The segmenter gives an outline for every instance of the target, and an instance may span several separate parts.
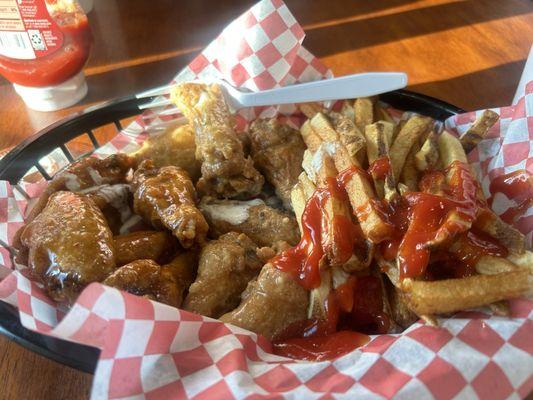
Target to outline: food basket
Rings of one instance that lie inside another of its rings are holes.
[[[47,181],[52,178],[39,161],[44,157],[59,149],[70,163],[76,160],[66,145],[69,141],[86,134],[93,146],[92,150],[76,158],[86,157],[105,143],[99,143],[93,131],[105,125],[113,124],[119,133],[122,129],[122,120],[141,114],[140,105],[150,102],[151,98],[140,99],[130,96],[85,109],[53,124],[27,139],[14,148],[0,160],[0,180],[4,180],[21,190],[16,184],[34,167]],[[0,301],[0,333],[30,350],[61,363],[88,373],[93,373],[98,359],[99,349],[39,334],[23,327],[19,320],[17,309],[6,303]],[[380,100],[397,109],[413,111],[442,121],[453,115],[464,112],[464,110],[439,100],[423,95],[404,90],[399,90],[380,95]]]

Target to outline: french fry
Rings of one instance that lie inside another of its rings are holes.
[[[391,236],[393,231],[393,227],[384,221],[382,214],[377,210],[373,200],[375,196],[373,188],[364,173],[356,169],[345,182],[345,188],[353,210],[358,220],[364,235],[370,241],[375,244]],[[351,164],[347,154],[343,154],[342,148],[340,145],[333,156],[337,170],[342,171],[358,164]]]
[[[341,109],[341,114],[350,120],[350,121],[355,122],[355,111],[353,105],[353,101],[351,101],[345,100]]]
[[[529,270],[530,274],[533,274],[533,252],[532,252],[528,250],[520,254],[514,253],[511,252],[508,256],[507,259],[519,267]]]
[[[326,307],[326,301],[333,287],[332,276],[332,271],[328,268],[324,268],[324,265],[321,265],[320,272],[320,277],[321,279],[319,287],[312,289],[309,294],[309,299],[308,318],[315,318],[321,320],[327,320],[328,317]],[[320,264],[323,264],[322,260]]]
[[[435,168],[438,162],[439,158],[438,142],[437,135],[433,132],[431,132],[426,139],[423,144],[420,150],[416,153],[415,158],[416,167],[420,171],[424,171]]]
[[[311,126],[310,121],[311,120],[307,120],[300,129],[300,132],[305,143],[307,147],[311,152],[315,152],[316,150],[321,144],[323,140],[317,135]]]
[[[367,150],[368,160],[371,165],[374,162],[379,158],[386,157],[390,164],[389,143],[390,138],[392,135],[393,125],[387,122],[379,121],[365,127],[365,134],[367,145]],[[397,195],[396,186],[392,171],[390,171],[386,174],[384,179],[379,179],[373,176],[374,184],[378,197],[384,198],[388,201],[390,201]]]
[[[377,121],[383,121],[388,122],[394,124],[394,120],[393,119],[386,109],[381,106],[379,102],[380,101],[376,101],[374,105],[374,120]]]
[[[323,111],[323,107],[321,103],[315,102],[311,102],[307,103],[302,103],[298,104],[298,107],[303,114],[308,118],[311,118],[316,114]]]
[[[446,175],[446,181],[451,186],[462,185],[462,182],[456,182],[457,179],[463,176],[462,166],[454,163],[456,160],[467,165],[466,155],[458,139],[446,131],[443,131],[439,137],[438,141],[439,145],[439,154],[444,167],[449,169]],[[458,210],[454,209],[447,214],[445,220],[435,235],[435,238],[427,246],[434,247],[450,242],[453,237],[462,232],[465,232],[471,228],[472,224],[471,220]]]
[[[410,191],[418,191],[419,172],[416,166],[416,161],[415,157],[418,152],[419,148],[416,141],[407,155],[400,177],[400,182],[404,183],[408,187]]]
[[[306,173],[308,178],[316,185],[317,181],[317,172],[318,168],[317,168],[313,165],[314,159],[314,155],[317,152],[313,153],[308,149],[309,150],[305,150],[302,162],[302,167],[305,172]],[[320,149],[320,146],[317,150]]]
[[[305,172],[302,172],[298,178],[298,182],[291,191],[291,204],[297,221],[299,225],[300,232],[302,232],[301,218],[305,208],[307,200],[311,197],[316,188],[315,186],[307,176]]]
[[[377,159],[384,155],[384,153],[389,151],[392,136],[393,124],[381,121],[365,126],[365,136],[367,143],[367,151],[369,163],[373,162]]]
[[[486,255],[479,258],[475,266],[476,272],[483,275],[495,275],[507,272],[516,271],[522,268],[505,258]]]
[[[383,279],[386,291],[386,295],[388,302],[390,312],[389,315],[402,330],[408,327],[417,320],[417,316],[409,309],[404,293],[393,285],[388,278],[387,279]]]
[[[507,224],[491,210],[484,208],[474,223],[473,222],[474,227],[484,232],[497,239],[511,251],[521,254],[525,252],[525,239],[523,234],[513,227]]]
[[[390,151],[391,157],[391,165],[394,177],[397,181],[399,178],[407,156],[412,146],[424,132],[431,128],[433,122],[431,118],[415,115],[408,120],[400,131],[392,144]]]
[[[355,124],[362,133],[367,125],[372,124],[374,120],[373,103],[372,98],[357,98],[354,103],[355,120]]]
[[[531,284],[528,280],[528,272],[523,269],[494,275],[476,275],[459,279],[453,279],[434,281],[415,281],[408,278],[401,281],[401,288],[405,292],[410,309],[418,315],[446,313],[477,307],[510,298],[518,297],[526,293]]]
[[[310,125],[315,133],[325,142],[332,142],[339,141],[340,139],[338,134],[333,127],[329,119],[325,114],[321,113],[317,113],[310,121]]]
[[[338,113],[331,112],[329,115],[331,120],[332,125],[338,135],[340,143],[345,146],[348,153],[352,158],[356,158],[361,165],[365,160],[365,150],[366,142],[365,137],[352,121],[348,118]]]
[[[306,199],[305,195],[303,191],[302,186],[299,181],[291,190],[291,203],[296,219],[298,223],[300,232],[302,232],[301,218],[304,210],[305,209]]]
[[[447,131],[443,131],[439,136],[438,141],[439,151],[439,155],[442,162],[443,167],[447,167],[451,165],[454,161],[459,161],[463,163],[467,163],[466,154],[459,140],[454,136]]]
[[[460,139],[460,141],[463,147],[465,152],[468,153],[483,139],[487,132],[499,119],[499,115],[495,112],[491,110],[485,110],[482,114],[472,125],[467,131]]]

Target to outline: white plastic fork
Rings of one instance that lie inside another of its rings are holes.
[[[356,74],[330,79],[309,82],[256,92],[242,92],[224,81],[217,81],[224,89],[225,98],[229,106],[234,110],[249,107],[322,101],[371,96],[402,88],[407,85],[407,74],[400,72],[375,72],[369,73]],[[172,86],[167,86],[156,88],[136,95],[138,99],[168,94]],[[140,109],[155,108],[172,104],[171,99],[161,99],[139,106]]]

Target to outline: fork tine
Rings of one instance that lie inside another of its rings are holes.
[[[147,90],[136,95],[136,98],[140,99],[142,98],[146,98],[163,95],[165,94],[169,94],[171,89],[172,85],[165,85],[163,86],[162,86]]]
[[[156,101],[144,104],[139,105],[138,108],[141,110],[150,108],[154,108],[162,106],[164,106],[172,104],[171,100],[169,99],[164,99],[162,100]]]
[[[166,116],[178,114],[180,113],[180,110],[177,108],[172,108],[165,110],[158,112],[157,111],[157,116]],[[153,117],[151,115],[149,116],[143,116],[143,119],[149,118]]]

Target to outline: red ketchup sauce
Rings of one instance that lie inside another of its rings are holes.
[[[348,280],[330,293],[326,302],[327,319],[325,321],[314,319],[298,322],[290,326],[272,343],[275,354],[298,359],[319,361],[333,359],[347,353],[367,343],[370,339],[367,334],[387,332],[389,325],[389,318],[382,312],[383,306],[382,299],[381,284],[377,277],[369,276],[355,278],[351,276]]]
[[[501,257],[506,257],[508,254],[508,250],[494,238],[485,233],[473,228],[467,232],[463,233],[456,239],[457,249],[453,251],[439,251],[432,254],[432,258],[427,270],[426,276],[431,280],[462,278],[474,275],[476,274],[475,267],[480,258],[486,255]]]
[[[376,179],[385,179],[385,176],[389,173],[391,169],[389,157],[385,156],[379,158],[372,162],[368,170],[369,174]]]
[[[511,207],[500,217],[507,223],[512,224],[526,212],[529,207],[533,205],[533,177],[525,170],[518,170],[508,174],[501,175],[492,180],[489,189],[493,195],[488,201],[491,206],[494,200],[494,195],[497,193],[505,194],[510,200],[514,200],[518,207]]]
[[[334,178],[329,178],[326,187],[317,189],[307,202],[301,219],[302,231],[302,237],[299,244],[281,253],[270,261],[276,268],[288,273],[303,287],[309,290],[318,287],[320,283],[320,275],[319,264],[325,253],[324,243],[328,241],[322,237],[329,223],[323,212],[326,202],[331,198],[335,198],[341,201],[347,201],[347,196],[344,190]],[[355,243],[360,237],[356,226],[348,218],[341,216],[335,216],[337,224],[337,231],[333,233],[341,254],[342,262],[347,261],[352,255]]]
[[[321,360],[332,359],[349,352],[369,341],[368,335],[353,331],[360,327],[369,333],[381,332],[388,323],[388,319],[381,313],[383,309],[379,279],[372,277],[364,277],[356,278],[352,276],[330,293],[324,306],[327,314],[326,320],[312,319],[295,323],[288,327],[273,343],[274,354],[307,360]],[[326,252],[324,244],[328,242],[322,236],[327,230],[328,222],[323,209],[329,198],[345,202],[349,201],[344,186],[348,175],[359,172],[370,178],[364,170],[353,168],[348,172],[339,175],[337,179],[331,178],[327,180],[326,188],[318,188],[307,202],[302,217],[302,238],[299,244],[275,257],[270,262],[277,268],[288,273],[303,287],[309,290],[320,286],[320,261]],[[347,261],[353,253],[354,247],[364,240],[359,226],[352,223],[349,218],[337,215],[335,220],[337,231],[333,232],[342,260]],[[341,320],[343,329],[338,330]],[[360,323],[351,320],[354,319],[361,319]]]
[[[430,172],[421,179],[420,188],[426,190],[437,187],[442,188],[444,197],[423,192],[406,193],[398,202],[388,205],[387,220],[396,227],[396,238],[390,241],[386,241],[380,245],[380,250],[386,260],[391,261],[398,257],[400,269],[400,278],[417,278],[424,274],[430,261],[430,249],[425,245],[436,238],[450,236],[462,233],[475,218],[480,208],[485,205],[477,198],[478,186],[471,174],[468,166],[456,160],[443,172]],[[457,219],[447,219],[451,212],[456,213]],[[448,183],[444,187],[445,176],[448,176]]]
[[[429,279],[442,279],[469,276],[475,273],[474,266],[482,255],[506,256],[508,251],[494,239],[483,233],[468,228],[485,204],[477,195],[479,188],[467,165],[456,161],[445,170],[429,172],[422,179],[419,185],[422,192],[409,192],[390,203],[373,199],[354,213],[361,222],[371,210],[377,211],[392,228],[392,237],[379,243],[379,250],[385,259],[399,261],[401,279],[408,277],[415,278],[426,274]],[[383,313],[383,300],[380,280],[373,276],[351,277],[346,282],[330,292],[325,305],[327,320],[305,320],[292,325],[272,343],[276,354],[308,360],[323,360],[338,357],[365,343],[369,339],[364,334],[386,333],[390,325],[389,317]],[[325,242],[321,236],[327,224],[322,210],[328,198],[334,197],[346,201],[346,186],[355,173],[371,182],[371,175],[381,180],[390,170],[390,164],[387,158],[375,160],[368,172],[358,167],[352,167],[340,173],[336,180],[329,180],[326,188],[318,189],[308,201],[302,216],[302,240],[298,245],[276,257],[271,261],[277,268],[289,273],[307,290],[320,286],[319,262],[326,252],[322,246]],[[340,224],[342,232],[335,232],[335,237],[342,238],[340,244],[348,258],[362,238],[355,225],[347,219],[346,225]],[[430,253],[427,243],[440,236],[455,235],[460,243],[455,253],[448,251]],[[435,195],[423,191],[437,191],[443,195]],[[448,218],[453,212],[457,218]]]
[[[76,75],[83,67],[88,59],[92,40],[91,31],[85,14],[73,12],[58,12],[51,15],[63,33],[63,46],[55,52],[39,58],[27,60],[21,59],[16,59],[0,56],[0,73],[10,81],[24,86],[39,87],[57,85]],[[50,0],[49,3],[55,3]]]

